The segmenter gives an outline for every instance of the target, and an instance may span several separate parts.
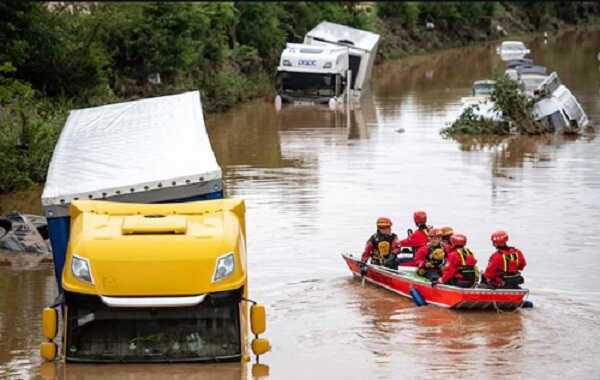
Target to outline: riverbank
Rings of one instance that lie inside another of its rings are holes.
[[[0,194],[20,190],[44,181],[52,151],[70,109],[88,107],[146,97],[165,95],[200,88],[206,113],[221,112],[250,99],[263,98],[269,102],[274,94],[274,72],[281,50],[287,41],[299,42],[307,31],[323,19],[381,33],[378,62],[451,48],[481,44],[515,35],[587,23],[597,25],[600,7],[594,3],[579,3],[574,6],[557,3],[545,3],[528,8],[519,4],[458,2],[452,3],[366,3],[359,6],[353,3],[213,3],[209,4],[149,3],[114,4],[78,3],[50,7],[40,4],[23,4],[17,2],[9,6],[2,32],[9,42],[7,50],[0,55]],[[560,13],[565,6],[572,11]]]

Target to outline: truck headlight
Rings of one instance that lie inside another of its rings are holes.
[[[328,62],[324,64],[323,68],[326,69],[332,68],[332,62]]]
[[[284,67],[285,66],[292,66],[291,62],[289,60],[285,59],[284,59],[282,63]]]
[[[91,273],[90,266],[88,259],[87,259],[74,255],[73,254],[71,262],[71,270],[74,276],[80,280],[88,283],[93,284],[93,281]]]
[[[231,252],[217,258],[215,270],[213,277],[213,282],[217,282],[229,276],[234,272],[235,268],[235,256],[233,252]]]

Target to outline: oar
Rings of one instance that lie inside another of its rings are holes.
[[[361,287],[363,288],[365,287],[365,283],[366,277],[365,279],[366,269],[366,263],[362,263],[362,261],[360,265],[361,279]]]

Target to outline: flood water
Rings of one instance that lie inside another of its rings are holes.
[[[277,113],[271,103],[258,101],[207,118],[212,144],[223,170],[228,196],[246,199],[251,297],[266,304],[268,315],[267,334],[274,349],[263,357],[272,379],[504,378],[600,378],[600,277],[597,273],[600,261],[600,140],[591,132],[577,139],[557,136],[454,140],[441,138],[438,131],[457,114],[462,96],[468,96],[473,80],[490,78],[494,70],[503,68],[493,45],[454,50],[387,63],[375,68],[372,96],[367,96],[360,109],[347,114],[316,107],[288,107]],[[418,308],[409,300],[353,279],[340,256],[342,252],[360,253],[379,215],[391,216],[399,236],[412,226],[412,211],[426,209],[433,225],[452,225],[455,231],[465,233],[483,268],[492,251],[489,234],[500,227],[510,233],[510,242],[524,251],[529,264],[524,273],[534,308],[511,312],[457,312],[430,306]],[[251,365],[125,365],[119,366],[43,365],[38,357],[41,308],[55,296],[52,269],[47,263],[34,269],[0,268],[0,377],[93,379],[111,377],[142,379],[174,377],[180,379],[234,379],[252,377]],[[580,30],[549,37],[526,40],[535,62],[553,69],[578,98],[593,124],[600,120],[600,33]],[[0,213],[16,209],[39,213],[39,191],[0,197]]]

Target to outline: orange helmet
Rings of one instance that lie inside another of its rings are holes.
[[[499,230],[499,231],[494,232],[491,236],[491,240],[492,242],[495,247],[500,247],[506,245],[506,244],[508,240],[508,234],[504,231]]]
[[[427,214],[423,211],[415,211],[413,217],[414,217],[414,221],[417,225],[421,225],[426,223],[427,221]]]
[[[441,232],[443,237],[450,237],[454,232],[452,228],[453,227],[446,226],[441,228]]]
[[[453,247],[463,247],[465,246],[467,241],[467,237],[465,235],[459,234],[453,234],[450,238],[450,243],[451,243]]]
[[[437,228],[434,228],[430,230],[429,235],[431,237],[437,237],[441,238],[442,236],[442,230]]]
[[[389,218],[385,217],[381,217],[377,219],[377,223],[376,224],[378,228],[385,228],[390,227],[392,226],[392,222]]]

